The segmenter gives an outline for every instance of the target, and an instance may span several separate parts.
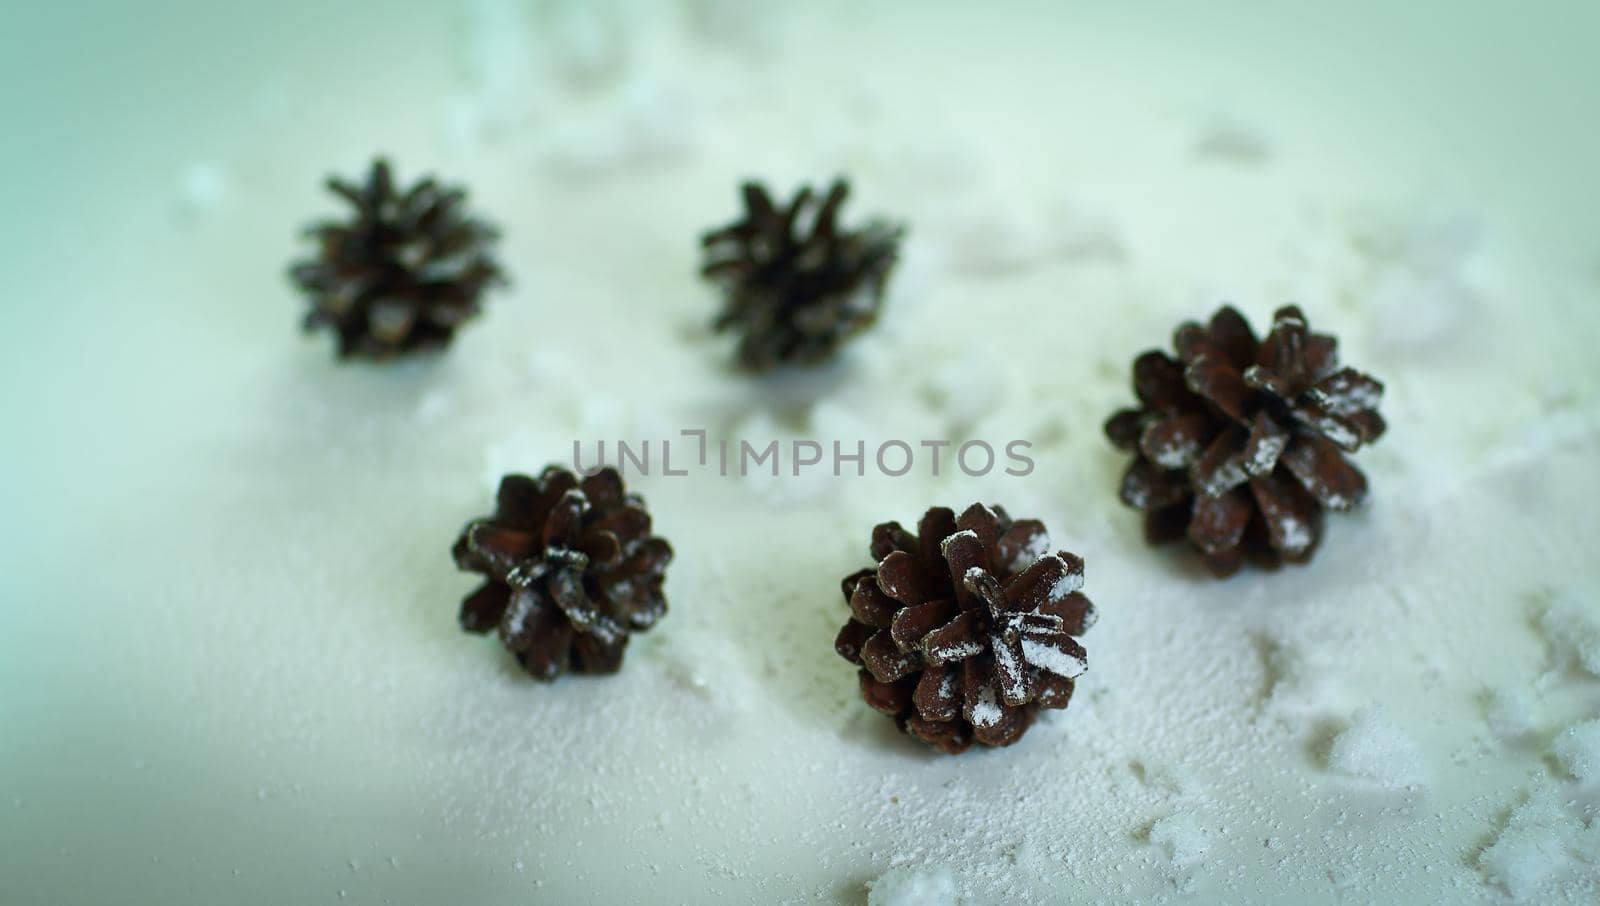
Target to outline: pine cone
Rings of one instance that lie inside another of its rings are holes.
[[[490,225],[465,215],[463,190],[443,187],[428,177],[403,192],[397,191],[387,162],[379,158],[373,164],[365,186],[360,187],[333,176],[327,187],[355,207],[352,220],[314,224],[306,232],[320,245],[318,256],[293,264],[289,276],[310,298],[312,306],[303,323],[307,332],[325,326],[338,333],[338,357],[389,358],[403,353],[440,348],[448,343],[458,325],[480,313],[480,298],[488,287],[505,282],[489,251],[498,234]]]
[[[746,213],[743,220],[705,235],[701,241],[706,253],[702,274],[725,288],[725,308],[713,325],[718,332],[731,329],[741,332],[737,356],[741,367],[759,373],[783,363],[816,363],[833,355],[842,342],[869,326],[875,319],[903,232],[900,227],[874,220],[858,231],[842,230],[835,221],[849,191],[847,182],[837,180],[819,206],[812,203],[811,188],[801,188],[786,209],[778,209],[763,186],[747,182],[742,188]],[[806,225],[800,225],[801,215],[810,215]]]
[[[506,475],[499,488],[495,515],[468,523],[452,550],[459,569],[485,574],[486,582],[464,599],[459,617],[462,628],[475,634],[497,629],[501,640],[530,674],[548,682],[568,669],[582,673],[613,673],[620,669],[630,632],[648,630],[665,614],[667,605],[662,589],[664,572],[673,554],[665,540],[650,534],[651,520],[640,497],[625,492],[617,471],[609,467],[581,480],[560,466],[549,466],[536,481],[524,475]]]
[[[1375,409],[1384,389],[1377,380],[1353,369],[1338,367],[1334,337],[1309,332],[1306,318],[1296,306],[1279,309],[1267,338],[1258,342],[1242,315],[1224,306],[1205,328],[1194,322],[1182,324],[1175,335],[1176,360],[1159,351],[1145,352],[1133,364],[1133,383],[1142,406],[1117,412],[1104,427],[1113,444],[1136,455],[1122,480],[1121,500],[1145,513],[1146,534],[1151,544],[1186,537],[1219,577],[1236,572],[1247,555],[1267,565],[1309,560],[1320,537],[1322,510],[1349,510],[1365,500],[1367,478],[1342,455],[1381,437],[1386,425]]]
[[[870,706],[895,718],[900,729],[949,754],[961,753],[975,741],[987,746],[1007,746],[1023,736],[1038,710],[1066,708],[1077,676],[1087,668],[1086,653],[1074,638],[1093,625],[1095,609],[1081,592],[1084,561],[1069,553],[1047,554],[1050,542],[1043,525],[1035,520],[1012,521],[1002,509],[974,504],[958,517],[947,507],[927,510],[914,537],[894,521],[875,527],[870,552],[879,565],[844,578],[843,590],[853,615],[835,639],[837,653],[859,666],[860,693]]]

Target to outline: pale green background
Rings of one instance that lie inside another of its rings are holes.
[[[455,8],[444,3],[9,3],[0,16],[0,542],[0,903],[330,903],[346,887],[362,902],[511,902],[525,899],[436,822],[390,783],[383,765],[363,784],[275,772],[279,751],[303,752],[309,736],[330,764],[363,747],[334,730],[362,692],[325,684],[300,715],[257,707],[229,678],[236,666],[263,657],[294,667],[268,611],[241,625],[225,615],[265,573],[292,588],[294,571],[332,569],[306,550],[286,558],[251,523],[271,475],[294,474],[293,447],[240,442],[238,399],[265,350],[299,342],[281,268],[294,249],[295,211],[325,210],[315,184],[325,170],[357,161],[371,148],[427,144],[439,125],[439,84],[458,77]],[[1565,271],[1600,268],[1600,6],[1593,3],[1338,3],[932,4],[874,4],[876,18],[915,17],[920,37],[945,45],[949,67],[915,74],[935,94],[946,80],[1005,81],[1012,60],[1022,72],[1059,54],[1106,73],[1105,95],[1123,79],[1224,108],[1263,111],[1283,132],[1315,136],[1326,165],[1376,172],[1416,200],[1468,198],[1493,217],[1493,230]],[[225,161],[236,181],[227,231],[191,229],[177,210],[179,180],[195,161]],[[817,4],[800,15],[810,29],[836,29],[850,59],[849,5]],[[326,502],[352,522],[383,490],[354,479],[349,499]],[[437,530],[395,541],[402,558],[437,558]],[[427,580],[435,599],[460,591],[449,577]],[[895,78],[893,48],[878,51],[885,78]],[[302,603],[284,609],[297,622],[316,612]],[[1529,294],[1527,317],[1540,318],[1539,297]],[[393,857],[392,872],[363,871]],[[344,763],[329,778],[361,775]]]

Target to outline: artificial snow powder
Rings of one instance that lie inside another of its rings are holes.
[[[1516,900],[1530,899],[1550,879],[1577,862],[1594,862],[1600,853],[1594,826],[1587,828],[1564,808],[1559,794],[1548,785],[1536,789],[1510,813],[1505,825],[1479,856],[1478,863],[1490,881],[1504,888]]]
[[[1195,866],[1203,860],[1209,848],[1209,834],[1192,813],[1182,812],[1159,819],[1153,823],[1148,834],[1149,843],[1156,848],[1173,868],[1182,869]]]
[[[1581,670],[1600,678],[1600,605],[1593,601],[1585,600],[1575,591],[1568,591],[1555,599],[1539,616],[1538,625],[1549,647],[1557,667]]]
[[[1600,719],[1594,719],[1570,726],[1557,735],[1551,744],[1551,753],[1559,765],[1570,775],[1582,783],[1600,779]]]
[[[868,883],[867,906],[953,906],[957,901],[957,893],[951,870],[945,866],[915,868],[902,866],[891,869],[875,880]]]
[[[1424,759],[1415,742],[1393,723],[1380,705],[1357,711],[1348,726],[1333,739],[1327,754],[1327,765],[1330,770],[1371,781],[1393,789],[1425,784],[1426,774]]]

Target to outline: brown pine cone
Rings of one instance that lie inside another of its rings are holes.
[[[1176,360],[1159,351],[1145,352],[1133,364],[1133,384],[1142,406],[1117,412],[1104,427],[1113,444],[1136,455],[1121,483],[1121,500],[1145,513],[1146,536],[1153,544],[1186,536],[1217,576],[1233,574],[1248,555],[1266,565],[1309,560],[1320,537],[1323,510],[1349,510],[1365,500],[1367,478],[1343,456],[1380,437],[1386,426],[1376,410],[1384,388],[1377,380],[1352,368],[1338,368],[1335,338],[1310,332],[1304,314],[1292,305],[1276,312],[1270,334],[1258,342],[1244,318],[1230,306],[1218,310],[1207,327],[1191,322],[1181,325],[1175,335]]]
[[[1095,609],[1081,592],[1084,561],[1069,553],[1048,554],[1050,542],[1043,525],[1035,520],[1012,521],[1002,509],[974,504],[958,517],[947,507],[927,510],[914,536],[894,521],[875,527],[870,552],[879,565],[845,577],[842,588],[853,615],[835,639],[837,653],[859,666],[860,693],[870,706],[894,718],[901,730],[951,755],[965,751],[974,741],[987,746],[1007,746],[1022,737],[1039,709],[1066,708],[1074,687],[1073,679],[1087,668],[1086,651],[1074,640],[1094,623]]]
[[[640,497],[625,492],[618,472],[610,467],[579,480],[573,473],[552,464],[536,479],[514,474],[503,477],[493,516],[468,523],[452,552],[459,569],[483,573],[487,581],[463,600],[459,618],[463,630],[479,634],[496,629],[503,643],[534,678],[551,681],[565,671],[606,674],[619,671],[630,632],[648,630],[665,614],[667,606],[662,589],[664,572],[673,554],[665,539],[650,535],[651,520]]]
[[[401,192],[395,185],[387,161],[375,160],[364,187],[331,177],[327,187],[355,208],[349,221],[315,223],[306,232],[320,244],[317,256],[292,265],[290,277],[311,299],[311,309],[303,320],[306,331],[326,327],[338,334],[337,356],[388,359],[401,354],[444,347],[460,324],[480,313],[480,298],[489,287],[505,282],[489,250],[498,235],[490,225],[466,215],[464,190],[444,187],[427,177]]]
[[[838,227],[837,215],[848,193],[848,183],[838,179],[818,206],[809,187],[801,188],[787,207],[779,210],[763,186],[747,182],[742,188],[746,213],[743,220],[704,235],[705,260],[701,274],[725,288],[725,308],[713,324],[716,331],[740,331],[737,359],[742,368],[760,373],[783,363],[811,364],[831,357],[842,343],[871,324],[876,316],[888,277],[896,261],[902,228],[875,220],[857,231]]]

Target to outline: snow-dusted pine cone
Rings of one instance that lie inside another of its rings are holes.
[[[349,220],[317,223],[306,232],[319,243],[316,256],[292,265],[290,276],[312,301],[304,322],[307,331],[325,327],[336,333],[338,356],[386,359],[405,353],[440,348],[449,342],[457,326],[480,313],[480,300],[486,289],[505,281],[489,250],[497,236],[495,229],[465,213],[465,191],[442,186],[428,177],[402,191],[395,185],[388,162],[378,159],[362,187],[334,177],[327,186],[354,208]]]
[[[760,372],[785,363],[811,364],[831,357],[842,343],[874,322],[889,274],[896,261],[902,228],[876,220],[854,231],[838,225],[838,213],[848,194],[848,183],[836,181],[819,205],[808,187],[801,188],[786,208],[778,208],[761,184],[744,184],[745,219],[705,235],[703,275],[725,288],[725,306],[713,325],[717,331],[733,330],[739,333],[738,362],[744,369]]]
[[[947,507],[927,510],[914,536],[895,521],[875,527],[870,551],[878,566],[845,577],[842,588],[853,615],[835,640],[838,653],[859,667],[860,692],[870,706],[894,718],[902,730],[949,754],[961,753],[975,741],[986,746],[1007,746],[1023,736],[1038,710],[1066,708],[1077,676],[1087,668],[1087,654],[1075,639],[1093,624],[1096,611],[1081,591],[1084,561],[1068,552],[1049,553],[1050,541],[1042,524],[1035,520],[1011,520],[1001,508],[974,504],[958,517]]]
[[[617,471],[609,467],[581,480],[560,466],[550,466],[536,480],[523,475],[508,475],[501,481],[494,515],[468,523],[452,551],[459,568],[484,574],[486,581],[463,601],[459,615],[462,628],[475,634],[496,630],[502,642],[534,678],[551,681],[565,671],[614,674],[620,667],[631,632],[649,629],[665,614],[667,606],[661,585],[673,551],[664,539],[651,535],[651,520],[640,497],[626,493]]]
[[[1141,354],[1133,365],[1133,383],[1141,407],[1119,411],[1104,426],[1114,445],[1135,454],[1120,486],[1123,502],[1144,512],[1147,538],[1153,543],[1187,537],[1216,575],[1231,575],[1249,555],[1267,563],[1309,560],[1320,537],[1323,510],[1349,510],[1365,500],[1367,479],[1344,455],[1381,436],[1386,426],[1376,409],[1384,389],[1377,379],[1338,364],[1334,337],[1310,332],[1303,312],[1292,306],[1277,311],[1270,334],[1258,342],[1245,319],[1231,307],[1220,308],[1206,327],[1189,321],[1175,335],[1176,360],[1157,350]]]

